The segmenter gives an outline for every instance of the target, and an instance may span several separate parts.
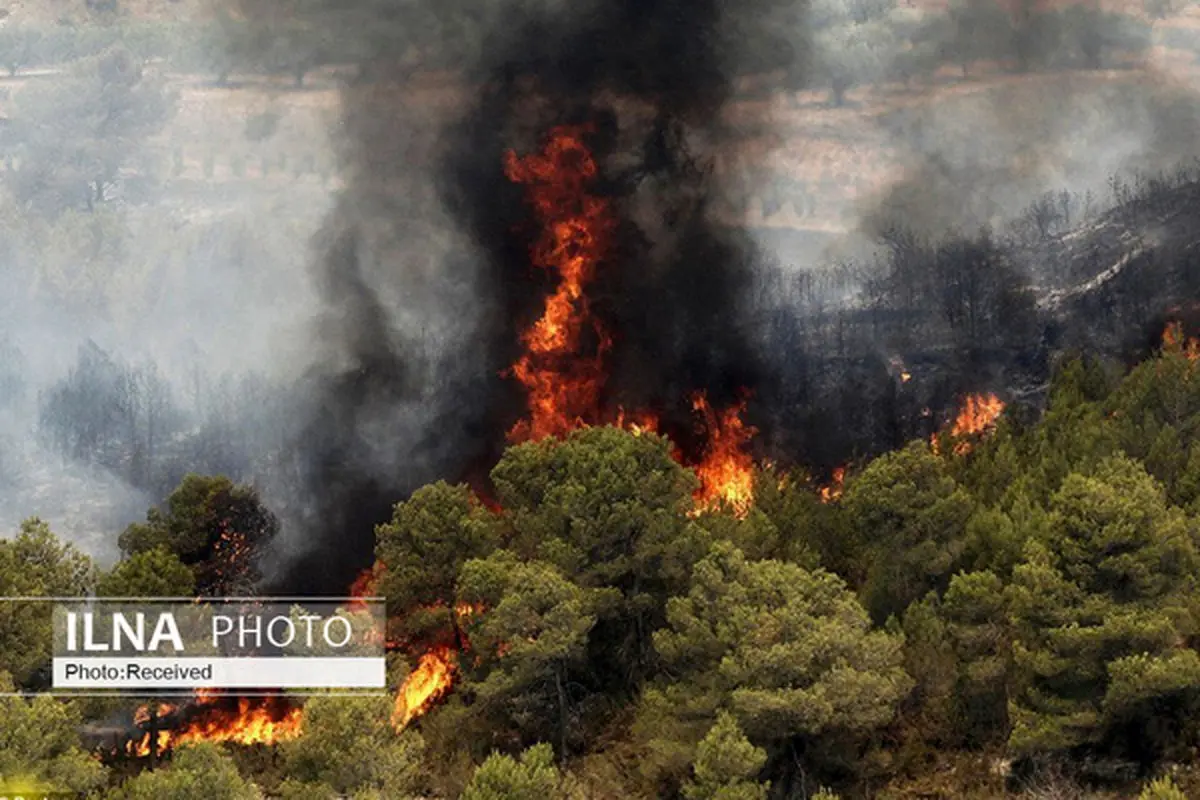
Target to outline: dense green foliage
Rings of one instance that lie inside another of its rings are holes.
[[[305,704],[304,730],[299,738],[282,743],[280,748],[284,774],[288,777],[283,793],[299,796],[301,792],[309,792],[316,796],[342,796],[376,789],[387,798],[401,798],[414,793],[420,779],[422,743],[419,736],[410,731],[397,736],[390,724],[391,698],[381,697],[315,697]]]
[[[215,745],[207,743],[184,745],[174,753],[171,764],[166,768],[143,772],[110,794],[112,800],[150,800],[154,798],[170,797],[179,800],[259,800],[263,796],[256,786],[241,776],[234,762]]]
[[[752,745],[742,733],[735,718],[727,712],[722,712],[713,727],[698,746],[694,771],[696,776],[683,787],[683,795],[689,800],[765,800],[770,784],[759,784],[753,780],[767,760],[766,752]]]
[[[16,538],[0,540],[0,597],[74,597],[87,595],[95,584],[95,566],[89,558],[71,545],[59,541],[44,522],[35,518],[24,522]],[[7,672],[17,684],[41,681],[33,674],[46,664],[50,655],[52,623],[49,605],[38,603],[0,602],[0,671]]]
[[[30,701],[16,696],[0,696],[0,789],[25,789],[31,794],[37,790],[71,792],[85,792],[100,786],[105,780],[103,768],[79,747],[77,728],[81,720],[80,710],[72,704],[60,702],[48,696],[41,696]],[[6,672],[0,671],[0,692],[13,693],[14,683]]]
[[[97,585],[97,595],[103,597],[187,597],[193,594],[195,587],[195,578],[191,569],[174,553],[164,547],[157,547],[133,555],[121,561],[110,571],[101,576]]]
[[[554,753],[549,745],[541,744],[528,749],[517,758],[497,753],[489,757],[475,772],[462,795],[463,800],[520,800],[537,798],[545,800],[558,800],[566,795],[562,790],[562,778],[554,763]]]
[[[917,442],[852,469],[842,494],[822,496],[804,475],[765,470],[756,477],[756,506],[744,517],[694,506],[695,477],[673,460],[667,440],[603,427],[509,449],[491,474],[499,507],[486,506],[466,487],[438,483],[416,491],[377,532],[377,555],[396,634],[412,656],[435,644],[458,652],[455,691],[401,734],[393,729],[390,698],[315,697],[306,704],[303,736],[280,744],[269,785],[286,797],[461,795],[474,798],[583,797],[614,790],[623,796],[755,800],[833,787],[847,797],[903,786],[932,757],[1004,755],[1016,776],[1053,772],[1157,797],[1184,796],[1190,777],[1154,778],[1158,766],[1183,762],[1200,742],[1200,600],[1200,363],[1191,347],[1170,339],[1163,352],[1121,378],[1094,360],[1065,358],[1056,371],[1042,419],[1030,425],[1003,417],[994,431],[964,439]],[[104,572],[33,519],[0,547],[0,585],[6,594],[184,594],[211,587],[223,536],[244,529],[264,544],[276,525],[250,488],[190,474],[161,508],[120,536],[124,559]],[[0,702],[9,752],[20,754],[22,769],[4,762],[10,777],[82,787],[104,781],[101,768],[76,750],[77,707],[44,698]],[[125,781],[115,796],[255,796],[254,778],[211,748],[180,750],[168,767]],[[49,622],[7,603],[0,618],[7,669],[25,686],[39,686]],[[969,786],[1003,792],[1003,779],[981,777]],[[966,791],[966,776],[943,785],[947,792]]]
[[[1200,659],[1196,652],[1200,525],[1194,516],[1199,474],[1200,366],[1180,344],[1167,349],[1120,380],[1095,361],[1066,358],[1056,370],[1043,420],[1030,426],[1006,418],[989,434],[932,447],[920,441],[854,469],[841,497],[823,503],[806,479],[766,471],[758,477],[758,505],[745,519],[690,508],[693,483],[656,438],[600,428],[510,450],[492,474],[502,511],[488,511],[461,488],[431,486],[397,508],[395,523],[381,528],[379,557],[388,567],[428,559],[432,569],[399,594],[414,604],[472,604],[463,632],[472,656],[454,700],[424,720],[433,752],[464,751],[483,759],[497,738],[515,748],[551,743],[565,762],[637,796],[733,797],[785,796],[817,781],[857,795],[868,785],[900,782],[937,749],[1006,754],[1020,774],[1055,763],[1081,780],[1124,780],[1186,754],[1200,739],[1195,720],[1200,690]],[[436,555],[448,540],[479,554],[472,560]],[[503,761],[506,775],[520,762]]]

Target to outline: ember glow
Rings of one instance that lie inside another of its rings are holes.
[[[745,517],[753,503],[753,485],[754,463],[744,448],[757,431],[744,423],[741,417],[745,410],[745,401],[720,413],[714,412],[703,393],[693,397],[693,409],[703,419],[703,430],[707,437],[707,444],[702,461],[694,468],[702,484],[695,497],[698,507],[711,507],[722,502],[727,503],[738,517]]]
[[[424,653],[420,658],[416,667],[405,680],[397,695],[391,721],[397,731],[403,730],[413,720],[426,712],[452,689],[457,672],[457,656],[450,646],[438,646]]]
[[[598,176],[598,167],[583,137],[591,130],[586,126],[560,126],[550,130],[543,152],[520,158],[510,151],[506,154],[505,173],[510,180],[528,187],[527,196],[542,229],[531,254],[534,265],[554,272],[559,278],[558,288],[546,300],[543,315],[522,336],[526,351],[512,367],[512,373],[527,390],[530,416],[510,431],[512,441],[536,440],[550,436],[562,436],[583,425],[595,423],[606,373],[603,361],[612,341],[590,314],[585,289],[607,249],[614,222],[607,200],[589,193],[589,185]],[[588,353],[581,353],[589,328],[595,336]]]
[[[200,741],[229,742],[244,745],[264,744],[269,745],[301,735],[303,710],[283,697],[237,698],[199,689],[194,701],[181,708],[160,702],[156,709],[160,727],[157,732],[155,752],[161,753],[183,743]],[[142,757],[151,755],[151,732],[147,731],[137,740],[129,743],[128,753]],[[151,710],[149,706],[144,706],[135,711],[134,720],[141,727],[150,722]]]
[[[251,578],[250,568],[253,562],[251,546],[245,534],[225,527],[214,544],[212,556],[210,560],[212,573],[216,580],[216,585],[228,590],[244,583]]]
[[[822,502],[829,503],[839,499],[843,494],[846,471],[845,466],[839,466],[833,470],[831,483],[825,486],[821,487],[819,492]]]

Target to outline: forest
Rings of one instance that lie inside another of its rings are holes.
[[[813,800],[971,798],[1180,800],[1200,792],[1200,187],[1194,3],[1171,0],[1129,4],[758,0],[722,10],[711,0],[612,0],[575,17],[554,2],[64,0],[0,13],[0,455],[0,796],[46,792],[105,800],[558,799]],[[16,597],[258,597],[298,593],[387,598],[387,691],[376,696],[281,692],[265,698],[199,691],[172,698],[52,695],[49,620]],[[748,220],[766,223],[787,203],[823,212],[841,202],[840,163],[814,183],[764,159],[740,174],[730,153],[793,136],[816,155],[826,139],[897,168],[856,196],[820,256],[764,248]]]
[[[1031,422],[1009,412],[961,434],[953,427],[847,469],[823,486],[802,470],[757,469],[752,507],[696,502],[697,477],[673,459],[666,439],[603,426],[510,448],[491,472],[494,498],[443,481],[420,488],[376,532],[375,590],[387,597],[397,692],[412,668],[441,653],[444,684],[398,722],[392,698],[311,698],[301,706],[303,724],[273,745],[184,743],[153,770],[131,775],[129,760],[97,761],[82,748],[81,730],[134,701],[0,699],[0,771],[113,797],[471,797],[930,797],[1071,796],[1181,798],[1200,790],[1194,759],[1200,686],[1196,593],[1200,570],[1200,345],[1171,327],[1159,352],[1128,372],[1087,356],[1064,357],[1056,366],[1045,414]],[[0,546],[0,586],[6,595],[170,596],[225,593],[253,576],[240,573],[277,529],[252,489],[219,477],[188,475],[160,507],[120,535],[121,561],[105,570],[34,518]],[[7,607],[0,624],[0,664],[10,685],[37,688],[48,647],[35,619]]]

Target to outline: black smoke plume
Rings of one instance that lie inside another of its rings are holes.
[[[346,186],[327,224],[316,272],[327,315],[319,331],[323,353],[302,394],[311,399],[290,457],[301,488],[291,520],[300,537],[282,538],[290,551],[307,553],[278,577],[292,591],[342,592],[371,558],[374,525],[417,486],[440,478],[484,483],[510,428],[525,412],[520,386],[502,375],[517,357],[520,333],[536,318],[556,279],[531,265],[529,251],[536,234],[523,191],[503,175],[504,154],[534,152],[553,125],[586,123],[602,174],[595,189],[609,197],[619,222],[615,242],[589,290],[592,311],[614,339],[604,406],[654,410],[685,450],[692,446],[691,395],[702,390],[717,408],[764,382],[768,373],[741,320],[757,254],[747,234],[714,223],[709,206],[721,190],[713,171],[713,152],[731,132],[721,118],[738,63],[734,20],[716,0],[620,0],[582,5],[497,4],[483,9],[478,51],[465,53],[466,89],[441,115],[436,102],[415,100],[413,69],[397,45],[379,33],[439,16],[433,3],[402,11],[392,4],[362,0],[313,11],[313,22],[354,38],[364,49],[360,78],[344,89],[338,144]],[[242,0],[249,16],[271,26],[270,3]],[[450,38],[438,39],[431,25],[432,48],[456,46]]]
[[[971,3],[933,36],[931,52],[961,60],[964,85],[947,88],[935,74],[916,99],[879,118],[902,169],[862,210],[858,228],[886,247],[883,261],[824,271],[772,272],[744,229],[717,224],[714,207],[737,207],[738,179],[721,161],[752,133],[738,129],[731,102],[741,73],[780,67],[776,90],[809,85],[810,48],[803,3],[757,0],[732,6],[712,0],[601,0],[579,4],[533,0],[465,6],[432,2],[239,0],[244,13],[270,34],[288,8],[287,31],[306,30],[340,44],[359,70],[341,92],[341,117],[333,132],[345,185],[319,239],[314,278],[324,304],[311,374],[297,392],[296,432],[282,472],[291,479],[276,580],[290,591],[342,592],[370,561],[374,526],[414,489],[435,479],[467,480],[483,490],[511,426],[527,412],[521,386],[505,374],[520,352],[520,335],[539,315],[558,278],[533,265],[529,250],[538,233],[524,190],[504,175],[505,153],[536,153],[557,124],[585,125],[602,174],[594,187],[614,208],[617,234],[588,291],[591,313],[613,339],[602,411],[653,411],[687,457],[698,457],[691,398],[701,390],[718,409],[751,392],[750,417],[765,453],[821,469],[932,433],[967,392],[1010,389],[1033,396],[1043,387],[1066,305],[1038,304],[1049,283],[1042,259],[1046,242],[1017,251],[1001,228],[1047,188],[1103,188],[1115,168],[1168,165],[1191,152],[1197,106],[1191,89],[1127,57],[1137,39],[1109,35],[1125,22],[1113,17],[1006,16],[1004,25],[980,25],[971,13],[995,14],[993,4]],[[785,46],[764,48],[763,19],[792,19]],[[1004,77],[986,92],[969,91],[980,63]]]

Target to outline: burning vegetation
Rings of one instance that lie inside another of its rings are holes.
[[[596,129],[591,125],[562,125],[549,130],[541,152],[520,157],[510,150],[505,154],[505,176],[524,187],[540,231],[529,253],[533,265],[555,273],[559,285],[546,299],[543,314],[521,337],[525,350],[510,370],[526,391],[529,415],[511,428],[510,439],[517,442],[564,435],[583,426],[610,423],[637,433],[659,432],[659,416],[650,410],[628,413],[620,406],[611,414],[604,409],[604,391],[608,376],[605,360],[615,344],[612,336],[591,312],[587,288],[608,256],[616,223],[609,200],[594,193],[600,169],[585,137]],[[691,398],[700,440],[699,457],[692,465],[701,483],[695,497],[700,507],[726,502],[740,515],[747,513],[753,500],[753,461],[746,448],[757,429],[744,423],[745,401],[717,413],[702,390]]]
[[[979,434],[993,427],[1005,408],[1005,403],[992,393],[980,395],[971,395],[967,397],[962,408],[956,418],[950,432],[953,437],[974,435]]]
[[[693,408],[703,420],[702,429],[706,442],[703,458],[694,469],[702,485],[696,495],[696,501],[702,508],[718,503],[727,503],[738,516],[746,516],[753,502],[753,486],[754,462],[745,447],[758,431],[743,422],[742,415],[745,411],[745,402],[720,413],[714,412],[702,393],[694,397]]]
[[[364,570],[356,577],[349,589],[350,605],[351,610],[362,610],[367,607],[364,598],[374,597],[386,566],[377,560],[371,567]]]
[[[143,732],[125,746],[127,754],[138,757],[156,756],[184,743],[203,741],[244,745],[269,745],[301,735],[304,710],[285,697],[245,697],[198,689],[193,700],[181,705],[160,703],[141,706],[134,714],[134,725]]]
[[[539,316],[518,335],[522,351],[503,374],[519,383],[525,395],[526,414],[507,430],[507,440],[516,443],[565,438],[584,427],[612,425],[637,435],[662,434],[670,439],[671,458],[694,471],[700,484],[693,497],[695,513],[722,507],[738,518],[745,518],[754,504],[755,463],[750,448],[758,429],[746,421],[750,386],[737,386],[744,399],[716,409],[703,388],[684,393],[690,414],[690,430],[663,424],[665,409],[637,407],[628,412],[610,385],[612,356],[623,346],[622,331],[608,326],[590,294],[607,271],[627,270],[613,245],[621,223],[616,201],[602,192],[601,164],[588,141],[597,131],[593,123],[551,126],[539,151],[521,157],[511,148],[503,153],[504,178],[523,187],[536,232],[528,247],[528,264],[550,275],[554,285],[543,301]],[[132,756],[150,756],[190,741],[271,744],[300,735],[304,710],[278,698],[252,699],[198,692],[194,701],[177,708],[166,704],[140,709],[135,722],[145,733],[127,749]],[[402,649],[413,661],[412,669],[397,691],[389,721],[397,733],[404,730],[446,698],[461,678],[461,661],[471,648],[458,620],[487,613],[481,605],[452,607],[452,628],[409,641],[387,641],[388,649]],[[972,441],[992,429],[1006,405],[994,394],[969,394],[947,432],[957,456],[970,452]],[[352,598],[374,595],[385,573],[382,560],[360,574],[349,589]],[[218,559],[236,569],[248,552],[240,539],[232,535],[219,537]],[[829,504],[842,498],[847,469],[838,466],[829,484],[818,489],[819,500]],[[509,650],[509,642],[499,641],[494,656],[502,659]],[[898,380],[906,385],[913,376],[901,363]],[[492,503],[491,512],[504,515],[503,506]]]
[[[421,654],[415,668],[411,671],[398,691],[392,716],[392,724],[398,731],[404,729],[415,719],[428,711],[452,690],[457,672],[457,655],[450,646],[438,646]]]
[[[603,361],[612,341],[599,323],[591,317],[585,289],[605,255],[614,223],[608,201],[591,193],[590,186],[598,176],[598,167],[583,137],[591,129],[584,126],[558,126],[548,133],[543,151],[520,158],[510,150],[506,155],[505,172],[510,179],[527,187],[527,196],[542,230],[530,253],[534,265],[556,273],[559,287],[546,299],[544,314],[522,336],[526,351],[512,367],[512,373],[528,392],[529,417],[510,431],[510,438],[517,441],[563,435],[583,424],[596,424],[606,375]]]
[[[830,483],[820,488],[819,493],[822,502],[829,503],[840,499],[843,494],[846,475],[846,466],[840,466],[835,468],[832,474]]]
[[[998,396],[993,393],[967,395],[947,434],[954,442],[952,453],[961,456],[971,452],[974,440],[985,434],[995,426],[1006,405]],[[935,453],[940,452],[941,444],[937,433],[931,439],[931,445]]]
[[[1186,336],[1182,322],[1174,321],[1167,324],[1162,334],[1162,349],[1171,352],[1182,352],[1190,361],[1200,359],[1200,341],[1195,337]]]
[[[426,713],[452,690],[458,673],[457,664],[459,652],[469,650],[469,643],[461,632],[460,621],[483,612],[482,608],[463,603],[453,609],[454,618],[451,630],[438,630],[433,644],[407,643],[390,639],[385,642],[385,650],[392,651],[399,650],[416,659],[416,663],[397,691],[391,716],[391,724],[397,732],[401,731],[417,718]],[[386,571],[385,565],[378,560],[373,566],[363,571],[352,584],[350,596],[356,599],[375,595]],[[351,608],[356,607],[356,601],[351,601]]]
[[[314,510],[311,560],[292,567],[291,588],[326,579],[340,592],[389,534],[374,527],[397,499],[396,542],[349,587],[353,597],[373,596],[389,576],[410,588],[396,615],[435,619],[385,643],[411,660],[383,727],[397,741],[457,687],[463,694],[463,730],[425,730],[445,754],[553,742],[560,763],[596,756],[595,741],[628,734],[612,751],[678,754],[644,763],[639,787],[603,787],[616,796],[708,795],[706,751],[762,752],[761,763],[730,779],[753,792],[802,795],[817,777],[880,787],[877,774],[850,775],[841,752],[916,753],[952,742],[1076,754],[1112,741],[1151,767],[1153,738],[1173,725],[1133,725],[1142,707],[1172,699],[1135,676],[1166,674],[1159,686],[1196,691],[1183,597],[1196,586],[1194,542],[1178,533],[1174,508],[1196,507],[1194,464],[1162,463],[1199,429],[1168,408],[1160,425],[1077,437],[1131,443],[1099,464],[1039,463],[1047,447],[1013,448],[1019,464],[989,464],[981,447],[966,474],[938,449],[965,456],[995,427],[1006,406],[996,393],[967,394],[929,448],[923,441],[948,404],[932,400],[925,385],[969,387],[995,357],[1019,379],[1040,378],[1044,321],[1124,283],[1133,257],[1041,308],[1001,245],[988,238],[934,243],[892,231],[891,256],[853,301],[833,309],[815,277],[776,308],[744,308],[751,273],[766,272],[747,238],[713,223],[721,197],[712,160],[691,150],[728,137],[727,13],[713,1],[613,0],[582,24],[574,13],[513,26],[512,46],[489,56],[476,104],[457,129],[436,131],[446,156],[436,191],[473,245],[481,298],[441,297],[372,249],[373,221],[356,217],[369,206],[399,227],[408,194],[426,204],[435,190],[406,191],[414,153],[387,151],[404,137],[376,119],[383,91],[346,92],[349,188],[335,216],[323,285],[337,344],[298,458]],[[271,745],[300,735],[305,711],[283,699],[199,694],[190,703],[141,708],[131,755],[153,756],[186,741]],[[245,569],[265,538],[246,523],[216,528],[193,558],[203,591],[257,582]],[[754,498],[756,448],[826,468],[918,440],[856,468],[853,483],[842,466],[816,491],[780,480],[778,496]],[[1120,565],[1086,539],[1054,551],[1073,531],[1051,530],[1093,503],[1124,544]],[[994,488],[1017,469],[1036,477],[1026,498],[1047,530],[1010,519]],[[484,511],[464,485],[416,486],[494,465],[502,443],[548,443],[505,452]],[[469,334],[418,356],[406,315]],[[1144,598],[1089,578],[1133,564],[1147,579]],[[412,306],[395,313],[375,271],[403,273]],[[1169,326],[1161,343],[1196,360],[1200,346]],[[531,753],[511,765],[556,775],[553,757]],[[1111,657],[1073,647],[1082,630],[1113,646]],[[170,539],[192,515],[145,530],[147,543]],[[1078,414],[1087,424],[1118,425],[1135,415],[1118,407],[1110,415]],[[438,263],[450,284],[466,284],[454,253]],[[1087,686],[1038,669],[1048,663],[1095,679]],[[1181,435],[1142,444],[1137,438],[1171,424]],[[1156,603],[1172,611],[1138,631]],[[525,406],[508,405],[502,375]],[[781,312],[759,332],[757,311]],[[387,59],[361,71],[367,85]],[[906,344],[889,368],[881,356]],[[422,465],[400,470],[397,453]],[[544,134],[528,155],[529,130]],[[1062,591],[1045,601],[1050,576]]]

